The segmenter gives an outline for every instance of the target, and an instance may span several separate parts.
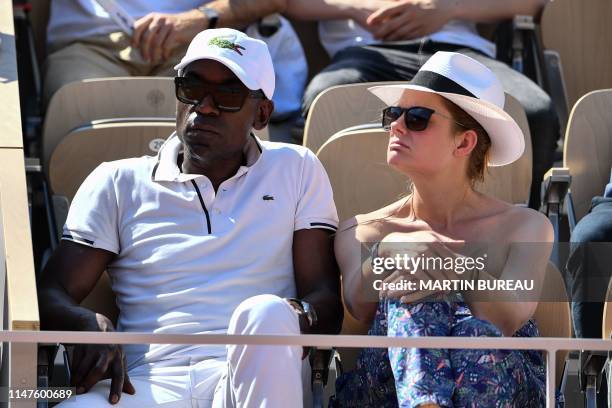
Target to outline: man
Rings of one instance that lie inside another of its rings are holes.
[[[338,333],[343,314],[339,293],[339,279],[330,236],[337,228],[337,216],[327,175],[313,153],[303,147],[259,141],[249,132],[265,127],[273,110],[274,72],[266,44],[229,28],[203,31],[194,38],[181,62],[176,66],[177,126],[156,157],[144,157],[101,164],[85,181],[74,198],[66,223],[62,242],[44,270],[40,289],[41,321],[43,329],[105,331],[116,330],[108,318],[79,306],[105,269],[109,272],[120,312],[116,329],[130,332],[268,334]],[[107,405],[105,400],[127,406],[199,406],[290,407],[302,405],[301,347],[281,346],[203,346],[142,345],[129,347],[88,345],[76,347],[72,364],[72,380],[83,406]]]
[[[172,68],[184,53],[187,46],[196,34],[205,29],[219,27],[245,27],[265,16],[282,11],[285,0],[172,0],[134,0],[118,2],[128,15],[136,20],[132,36],[124,32],[96,0],[52,0],[51,4],[47,38],[49,55],[45,64],[45,82],[44,99],[46,104],[54,93],[64,84],[82,79],[139,75],[173,76]]]
[[[492,70],[501,81],[505,91],[515,97],[525,109],[528,117],[533,147],[533,180],[530,201],[531,208],[539,207],[540,183],[545,172],[552,166],[559,132],[558,120],[549,96],[533,82],[503,63],[494,59],[496,53],[495,46],[477,34],[475,22],[493,22],[510,18],[516,15],[537,15],[544,6],[547,0],[491,0],[486,2],[486,8],[481,0],[378,0],[348,2],[343,0],[287,0],[286,14],[296,18],[323,20],[319,25],[320,40],[332,58],[332,63],[312,79],[305,92],[302,109],[304,118],[316,96],[329,87],[344,84],[364,82],[410,80],[431,55],[438,51],[451,51],[463,53],[479,61]]]

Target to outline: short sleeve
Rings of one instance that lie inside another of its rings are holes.
[[[62,239],[68,240],[92,247],[106,250],[118,254],[120,249],[118,229],[118,207],[114,179],[114,172],[112,166],[108,163],[102,163],[87,177],[78,190],[71,204],[65,225],[64,224]]]
[[[300,188],[294,230],[318,228],[330,230],[336,232],[338,225],[338,217],[335,205],[333,199],[333,194],[330,182],[327,174],[323,166],[316,156],[308,150],[304,158],[300,182]]]

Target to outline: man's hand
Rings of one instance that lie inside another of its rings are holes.
[[[131,382],[127,373],[127,365],[125,355],[121,346],[117,345],[84,344],[75,346],[71,364],[72,372],[71,385],[77,388],[76,393],[80,394],[88,392],[96,383],[103,379],[111,378],[111,383],[109,397],[109,402],[114,405],[119,401],[122,392],[130,394],[135,394],[135,389]],[[98,328],[92,328],[93,330],[106,331],[115,331],[109,319],[99,314],[96,314]]]
[[[152,63],[160,63],[168,59],[176,49],[190,42],[197,33],[207,28],[208,22],[203,13],[195,9],[177,14],[151,13],[143,17],[136,21],[132,42],[133,48],[139,48],[144,59]]]
[[[400,0],[380,8],[369,16],[366,21],[367,27],[373,34],[376,39],[387,41],[409,40],[425,36],[436,32],[440,29],[449,21],[453,18],[453,0]]]

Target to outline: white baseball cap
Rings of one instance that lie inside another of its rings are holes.
[[[509,164],[521,157],[525,148],[525,141],[524,136],[519,126],[509,114],[504,111],[505,95],[500,81],[491,70],[479,62],[465,55],[458,53],[440,51],[434,54],[420,69],[412,80],[403,84],[370,87],[367,89],[389,106],[397,104],[404,92],[411,90],[416,91],[435,93],[455,103],[481,124],[488,134],[491,140],[491,145],[488,166],[500,166]]]
[[[260,40],[252,38],[240,31],[228,28],[221,28],[217,29],[207,29],[197,34],[192,40],[184,57],[174,68],[181,74],[183,69],[190,63],[198,60],[207,59],[218,61],[228,68],[251,90],[257,90],[261,89],[268,99],[272,99],[275,87],[275,75],[271,57],[266,43]]]

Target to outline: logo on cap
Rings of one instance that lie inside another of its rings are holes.
[[[216,46],[222,48],[230,49],[236,52],[240,55],[244,55],[240,52],[240,49],[244,50],[246,49],[242,46],[238,44],[232,42],[226,39],[224,39],[220,37],[215,37],[210,40],[208,44]]]

